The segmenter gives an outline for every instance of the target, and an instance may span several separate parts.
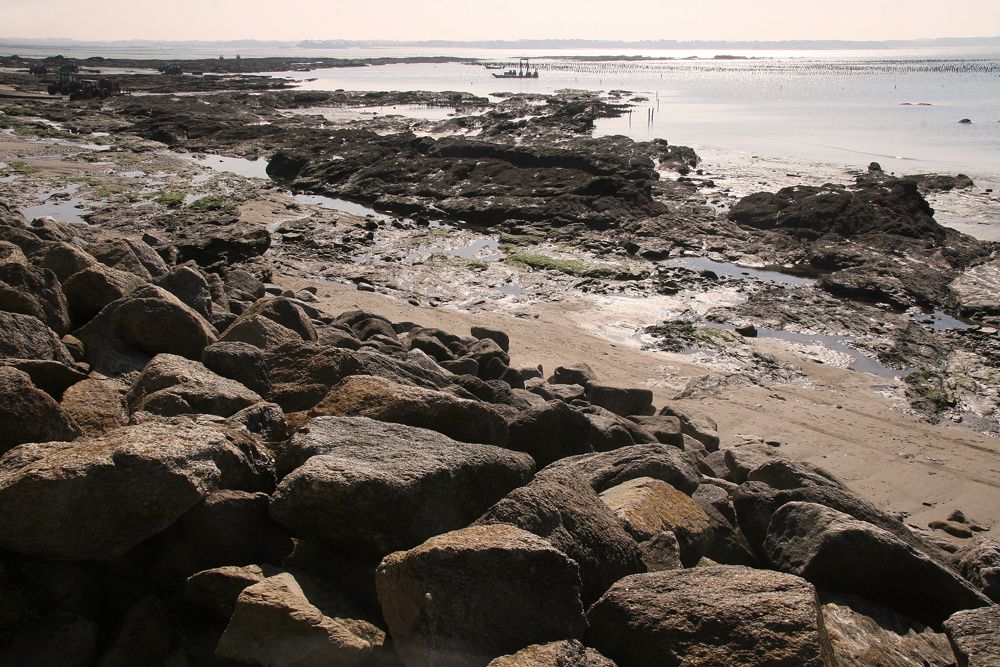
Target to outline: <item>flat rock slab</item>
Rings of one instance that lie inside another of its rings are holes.
[[[169,423],[151,422],[114,430],[103,436],[71,442],[31,443],[15,448],[0,459],[0,547],[20,553],[72,560],[112,560],[170,525],[217,488],[260,489],[272,482],[269,460],[256,449],[256,443],[244,433],[199,425],[185,419]]]
[[[1000,606],[994,605],[989,607],[959,612],[950,617],[943,625],[957,657],[959,667],[994,667],[1000,664]]]
[[[815,590],[811,584],[796,576],[738,566],[712,566],[628,576],[617,583],[587,612],[590,625],[586,641],[621,667],[646,667],[650,665],[696,667],[726,665],[767,665],[771,667],[822,667],[826,664],[821,653],[819,613]]]
[[[580,595],[580,584],[577,564],[545,540],[515,527],[498,524],[471,527],[435,537],[416,548],[387,556],[379,567],[376,579],[378,598],[398,655],[406,667],[474,667],[488,664],[493,658],[513,653],[528,645],[581,637],[586,626]]]
[[[308,422],[307,433],[297,435],[288,448],[317,454],[283,478],[272,498],[271,515],[279,522],[303,536],[320,538],[370,556],[382,556],[392,551],[413,547],[431,536],[466,526],[511,490],[528,482],[535,466],[528,455],[495,447],[458,442],[438,433],[419,428],[394,425],[363,418],[322,417]]]

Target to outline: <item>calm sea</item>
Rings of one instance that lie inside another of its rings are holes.
[[[504,62],[527,56],[539,71],[538,80],[497,80],[483,67],[458,64],[413,64],[279,73],[309,90],[454,90],[486,95],[503,92],[551,93],[560,89],[627,90],[637,100],[632,113],[622,118],[598,121],[597,134],[626,134],[640,141],[660,137],[679,144],[775,157],[863,166],[874,160],[896,173],[961,172],[988,182],[1000,182],[1000,49],[928,49],[856,51],[696,51],[588,50],[523,52],[458,49],[383,48],[367,49],[244,51],[242,56],[276,55],[298,57],[362,57],[440,55],[481,58]],[[65,56],[208,57],[224,54],[124,47],[105,51],[62,49]],[[665,59],[639,62],[586,62],[563,60],[561,56],[593,56],[640,55]],[[49,53],[21,48],[22,56]],[[720,55],[742,57],[734,60],[714,59]],[[0,45],[0,52],[12,52],[15,47]]]

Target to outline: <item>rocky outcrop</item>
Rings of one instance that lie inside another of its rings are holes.
[[[436,140],[405,134],[380,135],[362,130],[339,129],[325,132],[297,148],[278,151],[268,165],[268,173],[273,179],[300,189],[314,189],[373,204],[379,208],[406,214],[418,212],[483,224],[497,224],[511,219],[557,225],[579,221],[593,228],[613,227],[623,220],[659,214],[665,208],[651,198],[651,184],[659,179],[649,158],[623,159],[615,153],[520,146],[457,138]],[[331,154],[343,158],[332,161]]]
[[[848,188],[834,185],[789,187],[774,193],[756,193],[741,199],[729,213],[729,218],[738,225],[756,230],[763,235],[761,242],[788,249],[775,263],[809,263],[815,270],[824,272],[819,285],[836,296],[865,301],[888,303],[899,308],[950,304],[948,285],[961,270],[988,258],[990,251],[988,245],[937,223],[933,217],[934,211],[919,193],[916,181],[872,174],[861,178],[855,187]]]
[[[566,470],[582,474],[598,493],[633,479],[645,477],[661,480],[684,493],[692,493],[698,486],[700,477],[693,459],[677,449],[666,445],[646,444],[626,447],[607,452],[574,456],[559,460],[546,469],[551,471]]]
[[[821,632],[816,593],[812,585],[796,576],[735,566],[713,566],[693,569],[634,575],[617,582],[588,612],[587,642],[622,667],[654,665],[704,666],[726,664],[801,667],[827,665],[821,649]]]
[[[1000,544],[993,538],[984,537],[978,539],[957,552],[959,568],[963,576],[994,602],[1000,602]]]
[[[545,540],[511,525],[476,526],[434,537],[416,548],[387,556],[378,568],[377,581],[378,598],[398,655],[406,667],[435,666],[469,667],[488,664],[492,659],[515,652],[528,645],[581,637],[586,626],[581,600],[577,565]]]

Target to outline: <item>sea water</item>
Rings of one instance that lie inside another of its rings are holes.
[[[544,52],[530,62],[541,73],[538,79],[497,79],[484,67],[458,63],[406,64],[276,73],[308,90],[339,90],[462,91],[498,99],[497,92],[550,94],[566,88],[593,91],[629,90],[622,100],[632,103],[629,115],[597,121],[595,136],[623,134],[642,141],[661,137],[671,143],[866,167],[871,160],[896,173],[964,173],[990,184],[1000,181],[1000,50],[917,49],[869,51],[733,52],[740,59],[714,59],[706,52],[701,59],[646,60],[638,62],[565,60]],[[492,60],[509,62],[505,54],[493,54]]]

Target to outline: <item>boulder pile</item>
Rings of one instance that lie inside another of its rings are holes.
[[[510,339],[501,331],[474,326],[467,335],[395,321],[361,310],[332,315],[269,283],[254,263],[232,263],[252,251],[195,253],[163,239],[82,239],[77,228],[45,220],[28,223],[0,205],[0,665],[528,666],[749,665],[998,665],[997,599],[1000,545],[985,537],[954,555],[867,502],[822,468],[790,460],[770,445],[724,443],[712,418],[679,403],[654,407],[650,390],[608,385],[579,360],[551,370],[512,362]]]

